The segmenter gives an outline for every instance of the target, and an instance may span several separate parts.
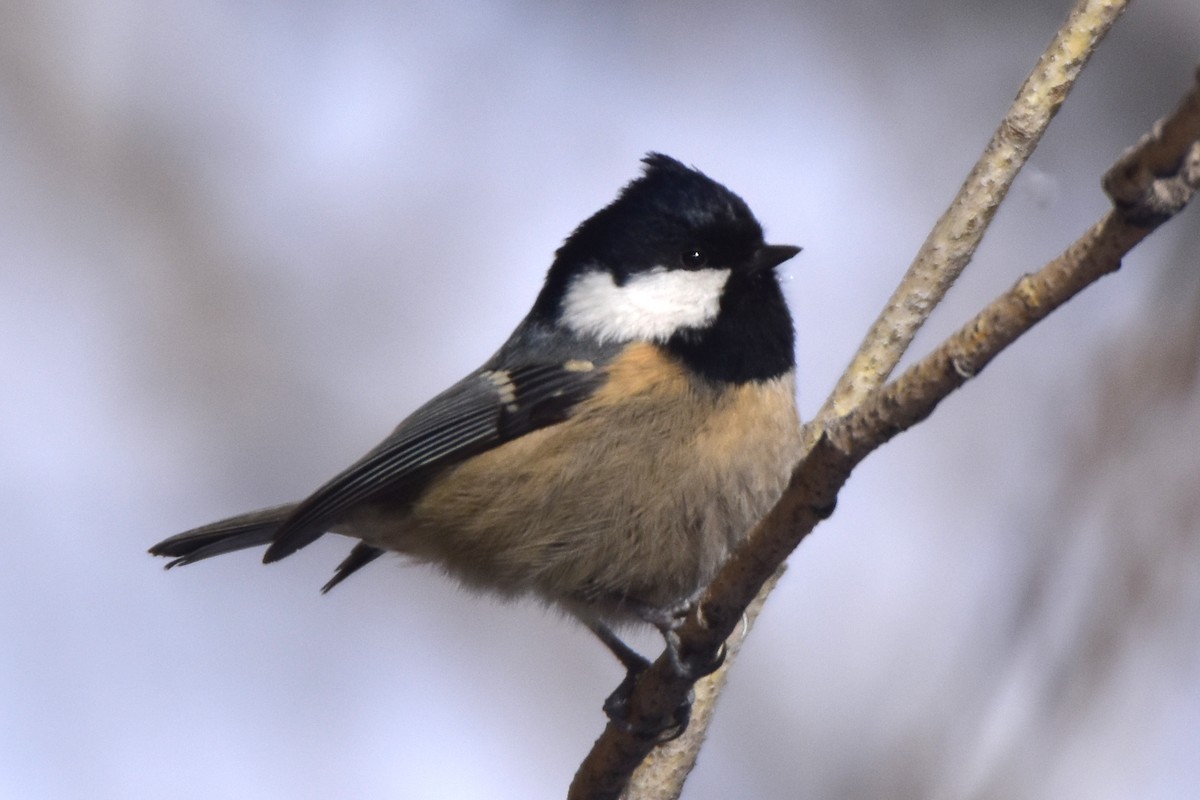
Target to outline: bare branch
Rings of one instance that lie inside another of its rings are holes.
[[[1177,212],[1196,189],[1198,148],[1195,143],[1200,133],[1200,95],[1193,90],[1172,116],[1156,123],[1151,132],[1141,138],[1138,143],[1125,152],[1105,176],[1103,185],[1117,209],[1121,210],[1127,219],[1149,225],[1160,223]],[[1200,68],[1195,79],[1200,83]]]
[[[1005,347],[1089,284],[1120,267],[1122,257],[1161,224],[1182,210],[1200,187],[1200,69],[1191,90],[1173,114],[1155,123],[1153,130],[1123,154],[1102,181],[1115,207],[1057,258],[1032,275],[1025,276],[946,341],[882,390],[874,392],[842,419],[831,421],[825,432],[848,451],[868,448],[863,454],[928,416],[940,401],[980,371]]]
[[[971,259],[997,209],[1096,47],[1128,5],[1128,0],[1079,0],[1019,91],[1011,107],[945,213],[935,225],[907,271],[817,417],[820,421],[846,413],[871,391],[885,383],[919,329]]]
[[[621,796],[631,798],[677,798],[688,775],[694,766],[708,729],[718,696],[724,688],[726,677],[753,622],[757,617],[768,594],[784,571],[781,567],[772,577],[765,588],[753,602],[744,615],[744,626],[739,635],[731,636],[727,641],[728,650],[723,666],[715,673],[697,682],[691,722],[683,736],[661,747],[652,750],[639,769],[635,770]]]
[[[883,443],[927,417],[945,397],[981,371],[1004,348],[1092,282],[1120,267],[1122,257],[1166,220],[1184,208],[1200,186],[1200,70],[1196,83],[1179,108],[1125,154],[1105,177],[1104,184],[1115,204],[1113,209],[1047,266],[1022,278],[941,345],[891,383],[866,392],[860,401],[837,419],[809,423],[814,444],[797,467],[781,500],[725,565],[679,632],[682,651],[715,657],[722,643],[730,638],[747,607],[765,597],[763,589],[798,543],[833,510],[837,494],[855,466]],[[577,772],[569,798],[617,798],[629,783],[630,775],[655,746],[610,723]],[[642,675],[629,701],[632,723],[667,718],[688,693],[691,683],[675,674],[665,654]],[[704,734],[693,730],[678,747],[684,754],[664,753],[644,769],[660,773],[652,778],[639,775],[638,799],[677,797]]]

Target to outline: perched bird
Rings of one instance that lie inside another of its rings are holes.
[[[558,251],[531,311],[487,363],[416,410],[383,442],[301,502],[239,515],[170,537],[149,549],[175,566],[265,544],[264,562],[280,561],[330,531],[359,540],[324,588],[324,592],[389,550],[437,565],[466,584],[508,596],[534,596],[581,619],[633,670],[645,662],[611,633],[610,624],[647,621],[667,636],[731,551],[780,496],[799,451],[799,422],[794,400],[794,332],[774,268],[798,253],[797,247],[765,244],[761,227],[744,200],[717,182],[663,154],[645,156],[643,173],[610,204],[579,225]]]

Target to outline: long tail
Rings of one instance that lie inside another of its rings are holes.
[[[185,565],[223,554],[253,547],[267,545],[273,541],[276,531],[296,508],[296,504],[286,504],[243,514],[196,528],[170,537],[152,546],[149,554],[173,558],[165,568]],[[359,541],[348,557],[337,567],[334,577],[321,590],[326,592],[351,574],[375,559],[385,551]]]

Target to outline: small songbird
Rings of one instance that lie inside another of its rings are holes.
[[[645,662],[615,636],[609,625],[641,621],[657,626],[667,637],[731,551],[779,498],[800,451],[800,427],[794,399],[794,331],[774,268],[798,253],[798,247],[765,244],[761,227],[745,202],[723,185],[663,154],[644,157],[644,174],[623,188],[616,200],[579,225],[558,251],[531,311],[487,363],[416,410],[374,449],[300,502],[239,515],[170,537],[149,549],[175,566],[265,544],[264,563],[278,561],[330,532],[358,539],[324,592],[389,550],[436,565],[468,585],[511,597],[532,596],[569,612],[594,631],[631,670]]]

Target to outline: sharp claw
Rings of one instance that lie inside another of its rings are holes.
[[[664,725],[636,725],[629,720],[629,699],[640,673],[631,670],[619,686],[605,701],[603,708],[610,721],[623,731],[638,738],[652,741],[657,745],[671,741],[682,735],[687,729],[695,693],[690,690],[685,701],[674,710],[669,721]]]
[[[627,673],[626,677],[606,699],[603,705],[603,710],[609,719],[627,732],[634,733],[633,725],[628,721],[629,711],[629,700],[641,670],[635,671],[631,669]]]
[[[714,657],[701,661],[696,658],[696,654],[683,655],[680,650],[680,640],[676,631],[665,631],[664,635],[669,659],[676,674],[690,681],[695,681],[714,672],[723,665],[728,650],[723,642]]]
[[[694,695],[690,690],[685,702],[673,711],[669,719],[661,721],[642,721],[636,724],[630,721],[630,698],[640,676],[650,666],[650,662],[627,646],[608,629],[598,623],[590,623],[589,627],[626,667],[626,675],[621,683],[604,702],[603,709],[608,718],[623,731],[638,738],[661,744],[679,737],[687,729]],[[671,661],[676,664],[677,658],[674,654]]]
[[[630,698],[639,677],[651,663],[619,639],[603,624],[593,621],[584,621],[588,626],[626,668],[627,674],[621,683],[604,702],[603,710],[612,723],[630,735],[659,744],[671,741],[682,735],[688,727],[694,695],[690,689],[686,700],[664,720],[630,722]],[[714,657],[708,657],[701,653],[681,653],[681,643],[677,631],[696,605],[694,597],[664,608],[644,607],[636,610],[642,619],[658,628],[664,637],[669,660],[676,675],[693,682],[719,669],[726,657],[726,647],[723,643]]]

